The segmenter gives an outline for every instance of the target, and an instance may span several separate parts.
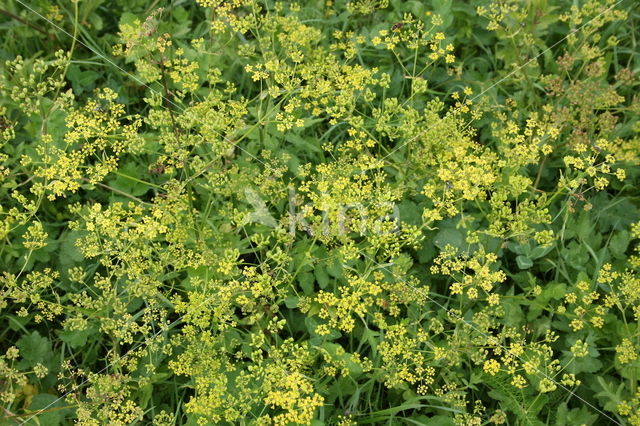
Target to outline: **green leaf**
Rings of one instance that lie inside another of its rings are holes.
[[[34,396],[28,409],[28,412],[33,413],[41,409],[43,412],[36,415],[24,424],[29,425],[37,425],[56,426],[62,424],[65,417],[70,415],[72,412],[72,408],[61,408],[67,406],[68,404],[64,399],[48,393],[42,393]]]
[[[326,272],[335,278],[341,278],[343,275],[343,267],[341,262],[338,257],[334,257],[332,261],[327,262]],[[318,280],[320,284],[320,280],[318,279]]]
[[[593,222],[591,216],[588,212],[581,212],[581,213],[577,222],[576,231],[577,236],[584,239],[588,237],[593,231]]]
[[[323,152],[318,141],[312,142],[308,138],[302,137],[296,134],[288,131],[285,135],[285,141],[288,142],[303,152],[309,152],[318,153]]]
[[[77,248],[75,244],[77,239],[81,237],[82,233],[78,231],[73,231],[69,232],[65,232],[60,238],[60,242],[61,244],[59,252],[59,260],[62,265],[67,266],[71,265],[75,263],[80,262],[84,259],[82,252]]]
[[[325,342],[320,346],[327,351],[331,358],[337,361],[343,362],[346,367],[349,371],[351,376],[356,377],[363,373],[362,366],[358,363],[353,361],[352,354],[345,351],[342,345],[335,343],[329,342]],[[337,354],[339,350],[341,353]]]
[[[90,15],[89,13],[88,19],[92,26],[94,31],[100,31],[103,27],[104,23],[103,19],[99,15],[95,13],[91,13]]]
[[[623,395],[625,387],[624,383],[619,383],[616,388],[615,382],[607,382],[602,376],[597,376],[596,379],[602,390],[594,395],[604,404],[604,409],[615,413],[618,405],[625,399]]]
[[[109,183],[110,186],[116,189],[132,196],[140,196],[146,193],[150,188],[150,186],[141,182],[129,178],[124,176],[140,176],[140,166],[130,162],[118,169],[123,175],[117,175],[115,179],[111,180]]]
[[[151,383],[147,383],[139,389],[140,396],[139,399],[139,404],[142,409],[146,408],[148,404],[151,399],[153,392],[153,386]]]
[[[531,252],[531,247],[529,243],[520,244],[513,242],[508,242],[507,245],[508,249],[512,252],[519,255],[529,255]]]
[[[581,270],[585,264],[589,261],[589,254],[584,246],[574,240],[566,247],[561,250],[561,256],[565,259],[567,263],[575,269]]]
[[[563,298],[567,291],[567,287],[565,283],[552,282],[543,286],[542,292],[536,297],[535,302],[532,302],[529,307],[529,311],[526,318],[531,321],[539,316],[542,312],[544,307],[547,307],[550,300],[559,300]]]
[[[304,272],[299,274],[298,279],[299,284],[305,295],[309,296],[313,294],[315,278],[314,273],[308,272]]]
[[[448,244],[458,249],[463,249],[465,245],[464,235],[461,231],[454,228],[444,228],[439,231],[434,240],[434,244],[440,249],[443,250]]]
[[[520,255],[516,257],[516,262],[519,268],[522,269],[528,269],[532,267],[533,265],[533,261],[528,257],[521,255]]]
[[[598,371],[603,367],[603,363],[595,357],[589,356],[579,358],[575,358],[574,361],[567,366],[566,371],[573,374],[586,373],[594,373]],[[566,357],[566,364],[570,358],[571,357]]]
[[[17,342],[16,345],[20,351],[21,361],[21,368],[32,367],[39,363],[45,364],[45,362],[51,358],[51,346],[48,338],[42,336],[36,331],[33,332],[20,338]]]
[[[95,86],[95,83],[100,76],[99,74],[94,71],[88,70],[82,71],[79,66],[75,65],[70,65],[67,74],[67,78],[71,81],[74,93],[77,95],[82,94],[83,91],[89,92],[93,90]]]
[[[439,15],[443,18],[443,24],[441,30],[447,28],[451,23],[453,19],[453,16],[450,12],[451,6],[452,4],[452,0],[433,0],[432,4],[434,8],[434,12]]]
[[[405,420],[415,425],[443,426],[454,426],[455,424],[452,418],[448,416],[440,415],[430,417],[424,416],[416,416],[414,422],[409,419],[405,418]]]
[[[616,258],[621,259],[625,258],[625,253],[631,240],[629,232],[625,230],[623,230],[614,233],[609,242],[608,248],[612,255]]]
[[[418,261],[423,264],[428,262],[435,257],[437,253],[436,248],[431,242],[425,240],[422,246],[417,252]]]
[[[318,284],[321,289],[325,289],[328,285],[330,279],[326,269],[321,266],[319,266],[314,269],[314,274],[316,281],[317,279]]]
[[[531,250],[531,251],[528,256],[529,258],[533,260],[538,259],[544,256],[550,252],[552,251],[555,246],[554,244],[550,244],[546,246],[538,246]]]
[[[422,210],[414,202],[410,201],[403,201],[398,204],[399,217],[401,221],[406,223],[418,226],[422,224]]]
[[[299,303],[299,298],[296,296],[290,296],[286,298],[285,299],[285,306],[290,309],[293,309],[297,307]]]
[[[71,348],[76,349],[81,347],[85,345],[87,341],[89,336],[93,333],[88,329],[86,330],[72,330],[74,331],[64,330],[59,332],[59,336],[62,341],[68,344]]]
[[[558,407],[556,413],[555,426],[562,426],[585,425],[594,425],[596,420],[598,419],[598,415],[591,413],[585,406],[568,410],[567,403],[563,402]]]

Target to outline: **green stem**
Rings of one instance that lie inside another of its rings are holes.
[[[0,9],[0,14],[4,15],[25,25],[47,36],[50,40],[54,40],[56,38],[55,34],[48,33],[47,31],[40,27],[4,9]]]

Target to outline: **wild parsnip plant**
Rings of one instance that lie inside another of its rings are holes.
[[[439,0],[417,1],[381,0],[200,0],[147,2],[142,0],[6,0],[0,7],[0,375],[1,424],[14,425],[442,425],[640,425],[640,56],[640,10],[634,0]]]

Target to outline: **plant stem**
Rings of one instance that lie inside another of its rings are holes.
[[[50,40],[54,40],[56,38],[55,34],[50,33],[38,26],[12,13],[6,10],[0,8],[0,14],[4,15],[21,23],[47,36]]]

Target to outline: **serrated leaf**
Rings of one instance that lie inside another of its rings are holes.
[[[595,378],[600,385],[602,390],[595,394],[596,398],[597,398],[604,402],[604,409],[610,411],[615,412],[618,406],[624,399],[623,394],[625,387],[624,383],[620,383],[616,386],[613,382],[607,382],[603,377],[599,376]]]
[[[50,358],[52,352],[50,343],[48,338],[42,336],[36,331],[33,332],[27,335],[23,336],[17,341],[16,345],[20,351],[21,362],[19,363],[24,367],[32,367],[39,363],[44,364],[46,360]]]
[[[325,289],[328,285],[330,279],[326,269],[321,266],[319,266],[314,269],[314,274],[316,281],[317,279],[318,284],[321,289]]]
[[[298,277],[298,282],[305,295],[309,296],[313,294],[315,278],[314,273],[310,272],[302,272]]]
[[[614,233],[609,242],[608,248],[612,255],[617,258],[620,259],[625,257],[625,253],[631,240],[629,232],[625,230],[623,230]]]

